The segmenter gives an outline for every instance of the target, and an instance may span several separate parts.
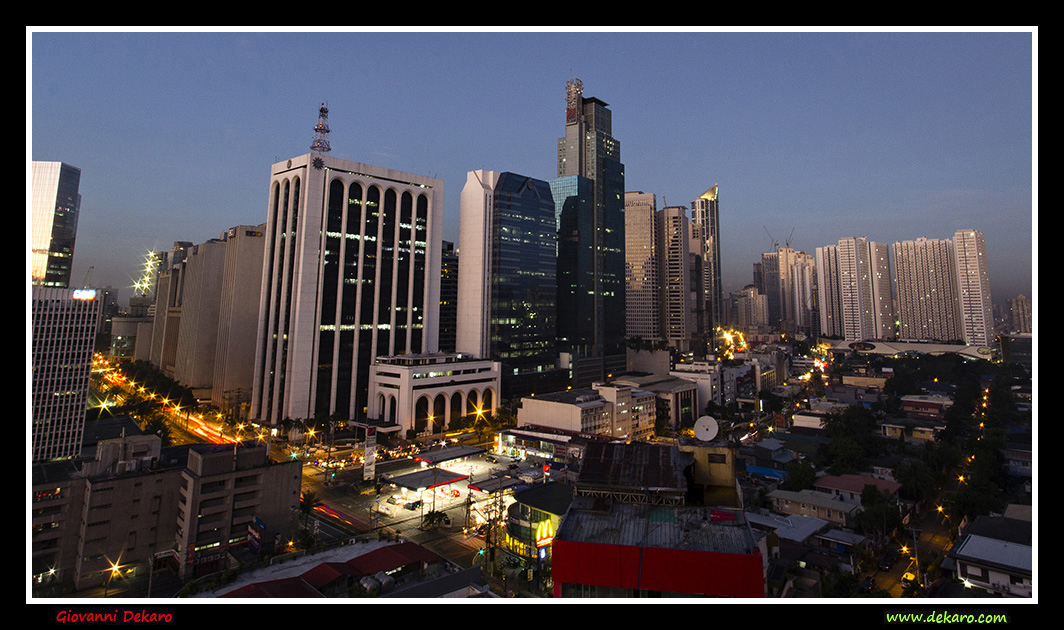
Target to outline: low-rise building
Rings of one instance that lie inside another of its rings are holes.
[[[936,419],[941,420],[944,416],[946,410],[953,405],[953,401],[951,397],[935,394],[924,394],[922,395],[912,395],[904,396],[900,399],[902,410],[907,415],[912,417]]]
[[[847,474],[843,475],[827,475],[820,477],[813,483],[816,490],[830,494],[843,501],[861,507],[861,496],[866,486],[872,485],[881,493],[896,498],[901,486],[898,482],[862,475]]]
[[[848,503],[829,493],[806,489],[800,491],[778,490],[769,493],[768,497],[772,503],[772,510],[778,514],[812,517],[824,520],[831,524],[843,527],[851,527],[859,510],[858,506]]]
[[[660,597],[729,597],[760,598],[765,596],[765,581],[769,554],[765,536],[751,528],[743,512],[717,509],[706,506],[689,506],[636,504],[598,500],[592,497],[576,497],[553,542],[552,578],[555,597],[595,598]]]
[[[469,422],[480,416],[490,416],[499,405],[501,388],[501,368],[498,362],[475,358],[459,353],[431,353],[378,357],[372,367],[369,382],[369,402],[368,417],[384,427],[393,427],[404,433],[418,435],[441,433],[446,429],[455,427],[462,420]]]
[[[270,462],[268,445],[252,442],[224,445],[209,444],[162,447],[159,436],[130,434],[103,438],[92,447],[93,457],[38,465],[32,469],[31,546],[33,583],[43,586],[54,581],[63,588],[78,590],[107,584],[116,574],[128,577],[147,574],[165,565],[182,578],[227,567],[231,553],[239,549],[268,553],[282,540],[286,542],[294,534],[301,479],[301,462]]]
[[[518,415],[518,426],[548,427],[575,433],[594,434],[621,440],[645,440],[653,435],[656,412],[656,396],[652,393],[624,385],[596,383],[590,388],[575,389],[523,398]]]
[[[957,541],[948,552],[942,566],[947,570],[951,570],[966,588],[980,589],[996,596],[1017,597],[1031,597],[1033,590],[1033,564],[1032,525],[1030,521],[1005,517],[979,516],[961,532]]]

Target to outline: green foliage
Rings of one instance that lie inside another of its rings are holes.
[[[791,464],[787,468],[787,472],[786,489],[797,492],[806,489],[813,489],[816,478],[816,473],[812,465],[808,461],[802,460]]]

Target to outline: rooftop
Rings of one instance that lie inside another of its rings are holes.
[[[685,489],[687,484],[682,470],[691,463],[690,456],[686,457],[674,446],[636,442],[630,443],[610,443],[590,442],[585,449],[577,485],[581,487],[594,486],[617,488],[635,488],[652,490],[663,489]]]
[[[555,541],[566,541],[735,554],[752,554],[758,552],[756,541],[743,513],[717,510],[707,507],[659,506],[613,502],[601,510],[602,502],[583,497],[576,497],[569,512],[555,537]],[[733,520],[724,520],[718,515],[725,511]]]

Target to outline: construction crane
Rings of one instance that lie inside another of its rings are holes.
[[[763,226],[772,244],[772,251],[778,251],[778,241],[774,239],[769,231],[768,232],[767,226]]]
[[[90,265],[86,271],[80,284],[80,288],[89,288],[88,282],[91,274],[94,269],[94,265]]]

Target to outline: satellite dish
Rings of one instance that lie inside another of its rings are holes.
[[[712,441],[718,435],[719,427],[715,419],[709,416],[701,416],[696,422],[694,426],[694,431],[696,438],[702,441]]]

